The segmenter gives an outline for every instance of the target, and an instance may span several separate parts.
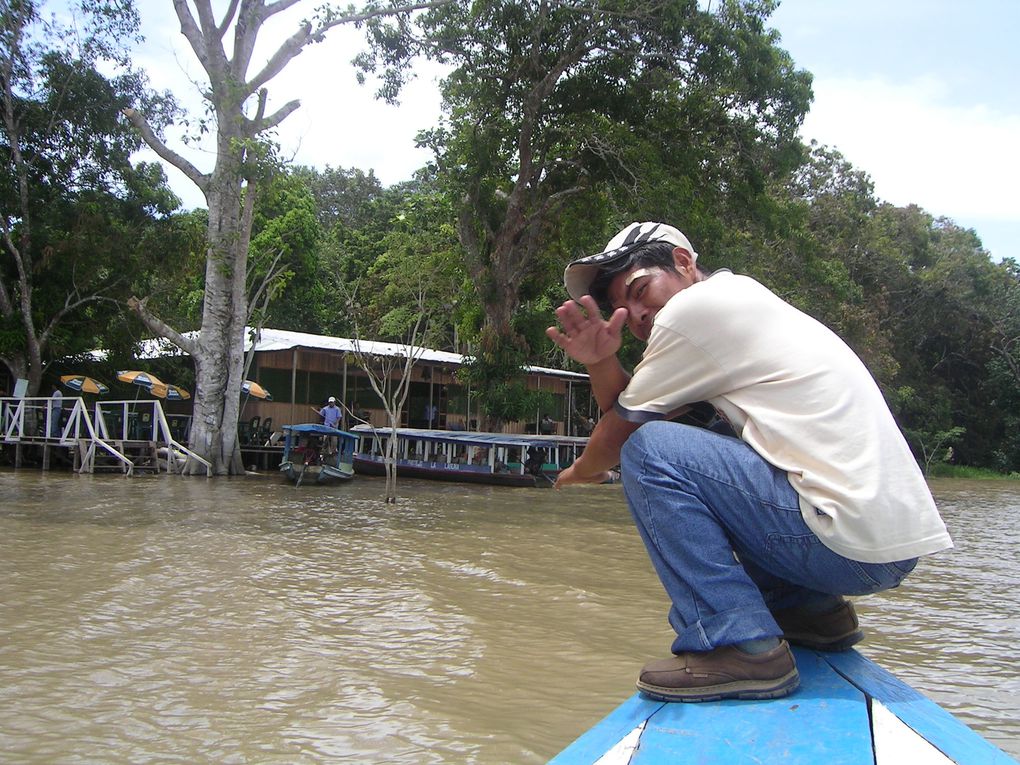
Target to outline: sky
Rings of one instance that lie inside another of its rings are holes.
[[[945,216],[962,227],[974,229],[993,258],[1020,257],[1020,50],[1020,0],[784,0],[769,21],[797,66],[813,74],[814,101],[801,131],[802,137],[839,150],[854,166],[870,175],[878,199],[897,205],[917,204],[934,216]],[[441,111],[436,84],[442,71],[424,63],[416,69],[418,76],[395,107],[374,99],[371,85],[359,86],[349,62],[362,44],[355,30],[337,29],[323,42],[305,51],[269,85],[271,109],[296,96],[303,105],[282,124],[279,135],[284,156],[303,165],[372,169],[384,185],[407,180],[431,155],[413,145],[416,132],[434,125]],[[138,0],[146,41],[136,50],[135,63],[147,70],[154,87],[170,89],[194,116],[202,113],[195,84],[202,71],[183,38],[169,0]],[[176,169],[167,169],[171,184],[188,207],[205,206],[202,197]],[[287,35],[317,2],[310,1],[275,20],[265,32]],[[171,132],[170,142],[204,172],[211,169],[212,157],[194,146],[182,147]]]

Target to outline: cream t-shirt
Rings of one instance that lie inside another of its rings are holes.
[[[827,327],[798,310],[749,277],[720,272],[679,292],[658,312],[643,358],[617,402],[617,412],[627,420],[639,422],[667,418],[685,404],[707,400],[729,421],[736,433],[770,463],[786,472],[799,497],[804,520],[826,546],[847,558],[875,563],[903,560],[952,547],[952,542],[920,470],[869,371],[849,347]]]

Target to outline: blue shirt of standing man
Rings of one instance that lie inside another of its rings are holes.
[[[342,414],[341,410],[337,407],[335,397],[329,397],[327,405],[317,412],[323,419],[323,424],[328,427],[338,428]]]

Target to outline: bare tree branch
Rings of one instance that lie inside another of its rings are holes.
[[[143,115],[134,108],[124,108],[123,113],[140,132],[147,145],[154,150],[156,154],[183,172],[204,193],[208,190],[209,176],[202,173],[184,157],[171,150],[154,132]]]
[[[158,335],[170,340],[187,353],[193,356],[198,355],[198,342],[185,336],[149,312],[146,306],[147,298],[139,299],[133,295],[127,302],[128,307],[136,313],[149,330]]]
[[[325,19],[318,28],[313,28],[310,22],[304,22],[299,29],[278,48],[260,72],[249,81],[246,88],[248,93],[253,93],[282,71],[291,60],[301,53],[309,43],[321,41],[327,31],[339,25],[364,22],[371,19],[438,7],[448,4],[453,0],[432,0],[432,2],[418,3],[406,6],[371,10],[358,13],[346,14]],[[266,6],[263,13],[263,19],[292,6],[298,0],[281,0],[279,2]]]
[[[246,93],[253,93],[282,71],[291,60],[301,53],[312,37],[312,29],[310,23],[304,22],[300,28],[279,47],[260,72],[249,81],[246,87]]]
[[[325,32],[339,25],[351,23],[360,23],[375,18],[402,14],[415,11],[432,9],[448,5],[456,0],[432,0],[428,2],[422,2],[382,9],[378,9],[328,18],[322,24],[313,34],[314,41],[320,41]]]
[[[265,311],[271,298],[271,293],[269,288],[277,279],[283,269],[278,267],[279,262],[283,254],[283,249],[279,250],[269,268],[257,287],[252,291],[252,295],[249,301],[249,308],[246,319],[246,324],[250,323],[257,310]]]
[[[205,39],[202,32],[191,13],[187,0],[173,0],[174,7],[181,26],[181,32],[189,42],[200,62],[208,69],[206,65],[209,60],[209,55]],[[201,13],[201,3],[199,7]]]
[[[73,291],[66,296],[64,306],[55,313],[39,336],[38,341],[41,346],[47,345],[51,336],[64,317],[78,308],[89,303],[111,300],[101,291],[82,296],[78,294],[77,286]],[[112,289],[119,280],[117,280],[105,286],[104,291]]]
[[[225,33],[234,17],[238,7],[239,0],[230,0],[229,5],[222,17],[222,21],[215,27],[218,38],[222,39],[222,37]]]
[[[301,101],[296,99],[287,103],[270,116],[251,123],[255,132],[261,132],[272,128],[278,125],[292,113],[300,107]]]

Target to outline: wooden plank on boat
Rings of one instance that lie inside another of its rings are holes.
[[[847,765],[873,765],[874,761],[866,698],[814,653],[797,655],[802,686],[800,691],[783,699],[754,702],[730,700],[717,703],[669,704],[650,721],[632,764],[689,762],[708,763],[839,763]]]
[[[1003,765],[1016,762],[941,708],[855,651],[832,655],[795,648],[802,686],[787,698],[764,701],[728,701],[693,703],[657,703],[635,694],[551,761],[551,765],[654,765],[694,763],[754,763],[876,765],[945,765],[952,762],[961,765]]]
[[[872,698],[872,728],[876,763],[904,763],[908,762],[912,765],[953,765],[952,761],[932,744],[910,728],[879,701]]]
[[[877,700],[910,729],[917,732],[953,762],[962,764],[983,763],[1006,765],[1017,762],[928,698],[887,671],[854,651],[843,653],[820,654],[828,663],[869,696]]]
[[[650,718],[667,705],[663,702],[650,700],[636,693],[614,710],[597,725],[584,734],[567,749],[550,761],[549,765],[573,765],[577,763],[595,763],[626,738],[631,737],[632,732],[643,727]],[[600,765],[610,765],[611,760],[602,760]],[[629,762],[629,759],[616,761]]]

